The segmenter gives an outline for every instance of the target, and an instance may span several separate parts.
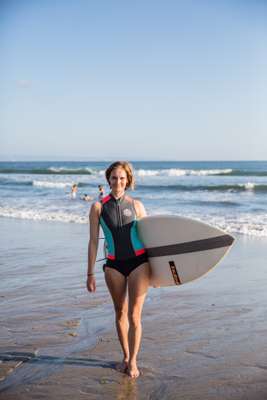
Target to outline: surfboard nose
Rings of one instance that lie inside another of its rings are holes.
[[[214,267],[230,249],[234,242],[235,238],[231,235],[220,229],[207,224],[203,222],[177,216],[167,216],[149,216],[142,219],[138,222],[140,236],[146,248],[151,268],[152,286],[162,287],[163,286],[179,285],[196,279],[204,275]]]
[[[229,242],[228,246],[231,246],[234,242],[236,240],[235,237],[234,237],[231,235],[227,234],[226,236],[228,236],[228,240]]]

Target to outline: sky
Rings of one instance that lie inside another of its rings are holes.
[[[0,0],[0,160],[95,160],[118,159],[147,160],[267,160],[267,23],[267,2],[263,0],[174,0],[110,1],[72,0]]]

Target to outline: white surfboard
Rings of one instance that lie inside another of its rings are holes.
[[[219,229],[199,221],[179,216],[169,215],[157,215],[145,217],[138,221],[138,229],[140,237],[146,248],[148,255],[151,268],[151,286],[156,287],[179,285],[192,281],[202,276],[212,269],[217,264],[230,248],[234,240],[232,236]]]

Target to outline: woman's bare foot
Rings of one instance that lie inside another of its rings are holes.
[[[133,363],[129,364],[127,369],[127,373],[131,378],[135,378],[139,377],[140,373],[140,372],[137,367],[137,364],[136,363]]]
[[[117,363],[115,368],[116,368],[117,371],[124,373],[126,373],[128,368],[128,360],[124,359],[123,358],[122,362]]]

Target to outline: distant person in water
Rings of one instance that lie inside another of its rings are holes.
[[[75,199],[77,195],[78,189],[78,188],[77,184],[73,184],[71,189],[71,193],[70,195],[72,199]]]
[[[83,194],[85,195],[81,196],[81,199],[85,201],[89,201],[93,200],[93,197],[92,197],[87,194]]]
[[[100,202],[104,196],[104,189],[102,185],[98,185],[99,192],[98,199]]]

